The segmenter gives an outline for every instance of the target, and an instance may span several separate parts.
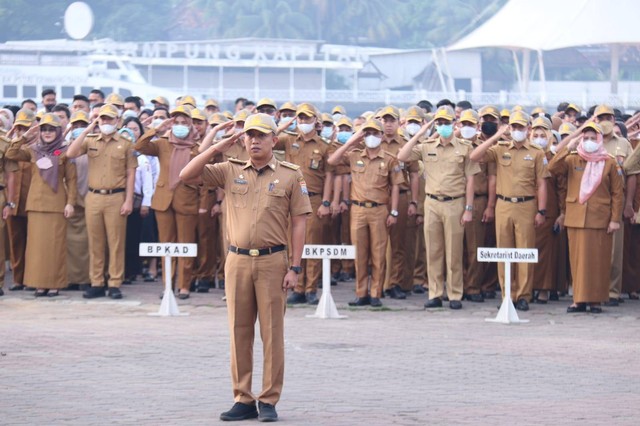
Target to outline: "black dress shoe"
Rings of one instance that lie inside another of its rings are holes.
[[[205,279],[198,279],[196,283],[196,292],[201,293],[208,293],[211,286],[209,280]]]
[[[468,294],[470,295],[466,295],[466,300],[470,301],[471,302],[482,303],[484,302],[484,298],[482,294]]]
[[[317,305],[319,302],[316,292],[309,292],[305,294],[306,299],[306,303],[310,305]]]
[[[529,310],[529,306],[528,302],[524,299],[519,299],[521,300],[518,300],[515,306],[516,309],[522,311],[527,311]]]
[[[573,313],[582,312],[586,312],[586,304],[584,303],[579,303],[575,305],[577,306],[569,306],[567,309],[567,313]]]
[[[105,291],[103,287],[102,286],[98,287],[94,287],[92,286],[83,292],[83,298],[92,299],[92,298],[105,297]]]
[[[36,298],[41,297],[47,296],[47,295],[49,291],[48,289],[39,289],[35,291],[34,295]]]
[[[604,306],[615,307],[619,306],[619,300],[616,298],[610,298],[609,301],[604,303]]]
[[[401,300],[406,299],[406,294],[402,291],[398,285],[393,285],[392,287],[387,290],[385,290],[385,295],[388,296],[393,299],[397,299]]]
[[[483,297],[486,299],[495,299],[496,297],[496,292],[494,291],[485,291],[487,292],[483,292]]]
[[[177,298],[181,300],[185,300],[189,298],[190,296],[190,294],[188,293],[178,293]]]
[[[423,286],[421,285],[414,285],[413,288],[413,293],[418,294],[423,294],[426,292]]]
[[[549,297],[549,301],[559,301],[559,296],[557,291],[550,291]]]
[[[371,301],[370,297],[368,296],[364,296],[366,297],[357,297],[353,300],[349,302],[348,303],[349,306],[363,306],[370,305]]]
[[[305,303],[307,302],[305,294],[301,293],[298,293],[294,291],[287,299],[287,304],[300,304]]]
[[[372,297],[371,297],[370,301],[370,305],[373,307],[381,307],[383,306],[381,301],[380,298]]]
[[[238,402],[233,405],[233,406],[229,411],[223,412],[220,416],[220,420],[227,421],[237,421],[251,419],[258,417],[258,412],[256,408],[255,403],[251,404],[246,404]]]
[[[20,291],[25,289],[25,286],[21,284],[13,284],[10,288],[9,286],[9,291]]]
[[[439,298],[435,298],[433,299],[429,299],[424,305],[425,308],[437,308],[442,307],[442,300]]]
[[[112,299],[122,299],[122,294],[119,288],[113,287],[109,287],[108,292],[108,296]]]
[[[449,305],[450,309],[457,310],[462,309],[462,303],[459,301],[455,300],[451,300],[449,303]]]
[[[590,313],[594,314],[598,314],[602,313],[602,308],[599,306],[597,306],[591,305],[589,309]]]
[[[3,296],[4,295],[4,291],[1,287],[0,289],[0,296]]]
[[[259,410],[258,421],[263,422],[274,422],[278,420],[278,416],[274,405],[260,402],[259,401],[258,406]]]

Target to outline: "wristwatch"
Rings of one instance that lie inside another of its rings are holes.
[[[417,202],[412,200],[412,201],[409,202],[410,205],[413,205],[417,207],[418,205],[418,203]]]
[[[295,273],[298,274],[302,273],[302,267],[300,266],[291,266],[289,269]]]
[[[396,210],[391,210],[389,214],[393,217],[397,217],[396,218],[399,216],[399,212]]]
[[[331,203],[327,200],[323,200],[322,203],[322,205],[326,207],[330,207]]]
[[[10,208],[12,209],[15,209],[16,208],[16,204],[13,202],[7,202],[6,201],[5,206]]]
[[[465,205],[465,210],[467,211],[471,211],[469,212],[473,211],[473,206],[471,205]]]
[[[546,216],[546,209],[545,209],[538,210],[538,213],[543,216]]]

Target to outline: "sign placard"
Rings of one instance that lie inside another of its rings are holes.
[[[197,257],[197,244],[189,243],[140,243],[139,248],[139,256],[144,257],[159,257],[163,256],[178,257]]]
[[[305,245],[303,250],[302,259],[355,259],[356,251],[354,245]]]
[[[504,248],[477,248],[477,261],[482,262],[500,262],[523,263],[538,263],[538,249],[526,249]]]

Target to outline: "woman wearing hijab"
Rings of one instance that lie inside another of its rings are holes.
[[[199,190],[197,186],[183,184],[179,178],[179,174],[183,167],[193,158],[198,155],[197,132],[192,123],[190,106],[180,105],[170,112],[171,119],[164,121],[157,129],[151,128],[140,137],[135,145],[134,149],[143,155],[158,156],[160,164],[160,172],[154,194],[151,203],[151,207],[155,212],[159,233],[159,241],[165,243],[196,243],[196,228],[198,220]],[[178,298],[186,300],[189,296],[190,288],[193,275],[193,258],[182,257],[178,259],[177,278],[179,291]],[[159,137],[152,141],[155,136]]]
[[[51,113],[45,113],[39,123],[40,139],[29,146],[23,146],[24,142],[29,139],[29,132],[38,132],[38,127],[31,128],[23,137],[14,140],[6,153],[6,158],[16,161],[31,162],[32,176],[26,206],[28,221],[24,285],[36,288],[35,296],[58,296],[59,289],[67,287],[66,236],[66,219],[74,214],[77,191],[77,179],[75,165],[65,155],[64,137],[59,118]]]
[[[588,122],[561,143],[557,154],[551,162],[548,169],[552,174],[567,177],[567,189],[565,223],[568,232],[570,261],[573,280],[573,304],[567,308],[567,312],[585,312],[588,304],[591,313],[602,313],[600,302],[608,301],[613,237],[613,233],[619,230],[623,207],[623,173],[614,158],[609,155],[603,146],[602,129],[597,123]]]

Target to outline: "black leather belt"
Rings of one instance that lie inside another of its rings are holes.
[[[117,194],[115,193],[125,192],[125,188],[105,189],[96,189],[89,187],[88,190],[93,193],[104,195]]]
[[[409,190],[405,190],[407,189],[403,190],[400,190],[399,192],[400,194],[404,194],[409,192]]]
[[[216,189],[209,189],[207,192],[210,194],[212,194],[216,192]]]
[[[0,186],[0,190],[4,190],[5,188],[5,186],[1,185]]]
[[[512,197],[506,197],[502,195],[498,194],[497,198],[501,199],[501,200],[513,203],[519,203],[534,200],[536,196],[532,196]]]
[[[482,194],[474,194],[474,197],[486,197],[489,195],[485,193]]]
[[[463,197],[463,195],[453,197],[451,196],[445,196],[430,194],[426,194],[429,198],[434,199],[438,201],[450,201],[458,199]]]
[[[320,195],[319,193],[312,192],[308,192],[308,196],[311,196],[309,197]]]
[[[238,254],[247,255],[252,257],[256,257],[265,255],[275,253],[282,251],[286,249],[286,245],[282,245],[274,246],[269,248],[255,249],[246,249],[238,248],[230,244],[228,251]]]
[[[387,204],[383,204],[374,202],[362,202],[354,200],[351,200],[352,204],[367,208],[371,208],[381,206]]]

